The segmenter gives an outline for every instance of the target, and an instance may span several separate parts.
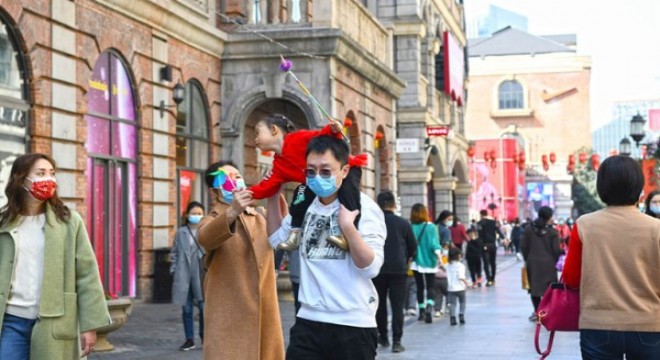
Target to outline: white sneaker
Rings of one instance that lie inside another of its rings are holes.
[[[516,256],[518,261],[522,261],[523,259],[523,258],[521,253],[517,253]]]

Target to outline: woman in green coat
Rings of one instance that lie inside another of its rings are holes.
[[[439,260],[441,259],[441,249],[437,227],[430,220],[426,206],[422,204],[418,203],[413,205],[411,210],[410,221],[412,225],[413,232],[418,243],[417,251],[414,260],[411,265],[415,277],[417,288],[417,298],[419,310],[419,315],[418,320],[423,320],[427,323],[432,323],[432,312],[435,304],[433,299],[435,298],[434,289],[435,275],[438,269]]]
[[[79,214],[68,209],[59,198],[56,191],[55,163],[49,156],[41,154],[25,154],[14,160],[5,193],[9,202],[0,209],[0,317],[0,360],[67,360],[78,359],[93,351],[96,340],[96,329],[111,324],[98,271],[96,260],[83,222]]]

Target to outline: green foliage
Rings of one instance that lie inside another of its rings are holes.
[[[577,210],[578,216],[599,210],[605,207],[605,205],[598,196],[596,188],[596,172],[593,168],[590,160],[593,151],[583,148],[575,152],[575,156],[576,160],[579,159],[579,153],[584,151],[587,155],[587,161],[583,166],[578,160],[573,174],[572,195],[572,199],[574,203],[574,208]]]

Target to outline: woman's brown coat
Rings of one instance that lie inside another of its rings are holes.
[[[227,213],[229,206],[223,203],[217,203],[209,214],[201,221],[198,234],[200,243],[207,253],[206,264],[208,268],[204,283],[205,315],[204,360],[228,359],[263,360],[277,360],[284,359],[284,343],[279,312],[273,251],[268,242],[265,217],[251,208],[243,212],[233,224],[228,224]]]

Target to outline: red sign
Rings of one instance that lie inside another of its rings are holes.
[[[448,31],[443,32],[444,60],[444,65],[445,93],[450,96],[453,101],[456,101],[458,106],[463,106],[463,96],[464,76],[465,70],[464,63],[465,61],[463,48],[460,45]]]
[[[447,136],[450,130],[451,129],[447,126],[427,126],[426,129],[427,136]]]

